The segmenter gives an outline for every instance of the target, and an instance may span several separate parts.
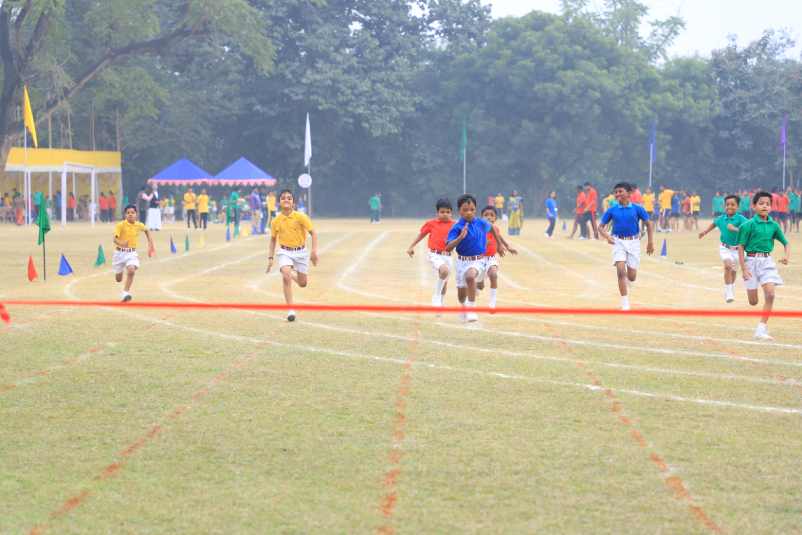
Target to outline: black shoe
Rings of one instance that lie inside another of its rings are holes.
[[[296,318],[295,312],[290,310],[287,316],[287,321],[290,322],[294,322]]]
[[[132,300],[132,295],[128,294],[124,296],[121,302],[128,302]]]

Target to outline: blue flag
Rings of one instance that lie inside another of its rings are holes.
[[[663,241],[663,242],[660,255],[662,257],[667,257],[667,242],[665,238]]]
[[[227,224],[226,229],[226,237],[225,235],[226,242],[229,242],[231,239],[231,233],[230,228]]]
[[[177,253],[177,249],[174,243],[172,236],[170,238],[170,249],[171,253],[175,254]]]
[[[60,260],[58,275],[65,276],[73,273],[73,270],[65,257],[62,253]]]

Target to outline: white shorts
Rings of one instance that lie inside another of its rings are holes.
[[[478,282],[483,280],[486,267],[486,261],[485,256],[476,260],[466,261],[457,258],[456,263],[456,282],[457,288],[466,288],[465,275],[469,269],[474,269],[477,273],[476,280]]]
[[[615,242],[613,249],[613,264],[620,262],[626,262],[627,266],[633,269],[638,269],[640,263],[641,247],[640,239],[630,240],[623,240],[618,238],[614,238]]]
[[[428,253],[429,257],[429,261],[433,268],[434,272],[439,272],[440,266],[446,265],[449,269],[450,272],[453,267],[452,256],[439,254],[429,251]]]
[[[485,269],[478,280],[478,282],[483,282],[486,275],[489,271],[492,266],[497,268],[500,266],[499,259],[497,255],[489,256],[484,258],[485,265]]]
[[[725,263],[731,265],[733,269],[737,269],[739,262],[738,248],[736,247],[732,249],[720,243],[719,248],[719,252],[721,260]]]
[[[140,268],[140,264],[137,251],[127,252],[115,250],[112,261],[112,268],[115,274],[122,273],[128,267]]]
[[[747,256],[744,263],[751,273],[751,277],[745,281],[745,286],[747,290],[755,290],[759,287],[769,283],[772,283],[779,286],[783,285],[783,281],[779,274],[775,263],[772,257],[751,257]]]
[[[289,266],[294,268],[296,272],[305,274],[308,273],[309,257],[309,251],[305,248],[296,251],[292,251],[279,247],[276,253],[279,269],[285,266]]]

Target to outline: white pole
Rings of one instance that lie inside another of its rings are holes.
[[[61,189],[62,193],[61,198],[61,205],[60,209],[61,215],[61,222],[62,226],[66,226],[67,212],[67,176],[66,169],[63,167],[61,175]]]
[[[652,188],[653,174],[653,160],[654,150],[653,145],[650,145],[649,171],[649,188]]]
[[[74,171],[71,173],[72,177],[72,187],[73,197],[75,200],[75,209],[74,207],[73,212],[74,221],[78,221],[78,199],[76,187],[76,182],[75,173]]]
[[[312,217],[312,186],[310,183],[310,185],[307,191],[308,191],[308,213],[309,217]],[[307,166],[307,175],[308,173],[311,177],[311,160],[310,162]]]
[[[96,194],[97,196],[96,187],[96,178],[95,169],[93,168],[90,175],[90,191],[91,189],[89,208],[91,225],[94,226],[95,224],[96,208]]]
[[[51,204],[53,196],[52,193],[52,171],[48,171],[48,206],[53,206],[53,213],[55,213],[55,208],[56,207]]]
[[[786,189],[786,160],[787,140],[783,145],[783,159],[782,182],[782,188],[784,192]]]

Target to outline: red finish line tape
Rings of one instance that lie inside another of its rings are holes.
[[[245,310],[268,311],[288,310],[330,312],[421,313],[425,314],[456,313],[466,312],[463,307],[438,307],[415,305],[356,305],[288,304],[234,303],[208,303],[138,302],[48,300],[5,300],[0,305],[0,317],[8,324],[11,318],[3,306],[83,307],[110,307],[195,310]],[[763,317],[763,310],[674,309],[660,308],[646,308],[624,311],[619,309],[597,308],[519,307],[475,307],[470,310],[479,313],[502,314],[546,315],[631,316],[674,316],[697,317]],[[777,310],[770,313],[770,317],[789,318],[802,318],[802,310]]]

